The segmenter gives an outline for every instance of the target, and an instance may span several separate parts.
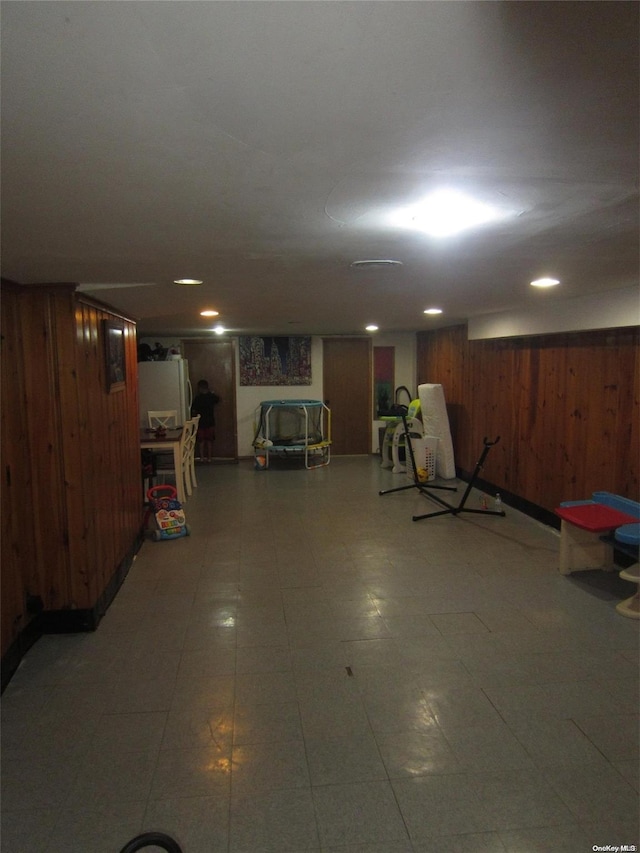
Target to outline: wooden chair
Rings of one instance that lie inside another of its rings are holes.
[[[175,429],[178,425],[178,415],[177,410],[150,410],[147,412],[148,418],[148,425],[150,429],[164,428],[167,429]],[[154,474],[157,474],[158,469],[165,469],[173,467],[172,455],[162,451],[154,452],[153,453],[153,464]]]
[[[167,429],[175,429],[178,425],[178,415],[177,410],[161,410],[151,411],[148,411],[148,424],[149,428],[154,428],[163,427]]]
[[[185,484],[188,494],[191,494],[188,488],[188,483],[193,487],[198,487],[195,471],[195,454],[197,434],[200,417],[200,415],[196,415],[190,420],[191,427],[191,431],[186,440],[187,464],[188,480],[185,476]]]
[[[184,484],[185,495],[190,496],[193,492],[193,487],[197,485],[194,462],[195,450],[195,441],[200,415],[186,421],[180,439],[180,454],[181,462],[179,471],[174,471],[173,456],[170,456],[165,464],[158,464],[157,471],[158,476],[162,476],[167,473],[173,472],[176,478],[181,477]]]

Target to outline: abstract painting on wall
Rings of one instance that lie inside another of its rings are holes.
[[[286,386],[311,384],[311,336],[286,337],[282,336],[240,336],[239,342],[240,386]]]

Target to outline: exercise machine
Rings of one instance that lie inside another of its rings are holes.
[[[486,436],[483,440],[483,450],[458,506],[452,506],[438,496],[429,493],[428,489],[424,490],[428,497],[445,507],[445,509],[426,514],[416,515],[412,516],[413,521],[450,514],[454,516],[464,512],[505,517],[504,510],[473,509],[465,507],[465,503],[484,464],[486,458],[492,447],[496,445],[500,440],[500,435],[493,441],[489,441]]]

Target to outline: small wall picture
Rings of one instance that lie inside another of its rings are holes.
[[[109,393],[125,389],[125,357],[124,334],[124,323],[113,320],[103,320],[103,327],[105,350],[106,386]]]

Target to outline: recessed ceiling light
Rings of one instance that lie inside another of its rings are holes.
[[[424,313],[430,315],[438,315],[442,313],[443,313],[442,309],[434,307],[423,310],[425,311],[424,312]]]
[[[218,325],[211,330],[218,335],[222,335],[226,331],[225,327],[220,324]]]
[[[403,264],[401,261],[392,259],[366,259],[354,261],[349,265],[353,268],[368,268],[373,267],[396,266],[402,266]]]
[[[207,309],[200,312],[200,315],[204,317],[211,317],[218,316],[219,312],[211,309]]]
[[[530,282],[531,286],[540,287],[552,287],[557,285],[561,282],[557,279],[548,277],[544,277]]]
[[[191,279],[187,278],[175,280],[174,279],[174,283],[182,286],[189,285],[199,285],[204,284],[202,280]]]
[[[373,332],[378,331],[379,327],[374,324],[370,324],[365,327],[366,331]]]
[[[502,218],[508,215],[508,211],[498,209],[478,201],[458,191],[447,189],[442,189],[432,193],[420,202],[396,212],[392,217],[392,221],[398,225],[422,231],[433,237],[448,237]]]

